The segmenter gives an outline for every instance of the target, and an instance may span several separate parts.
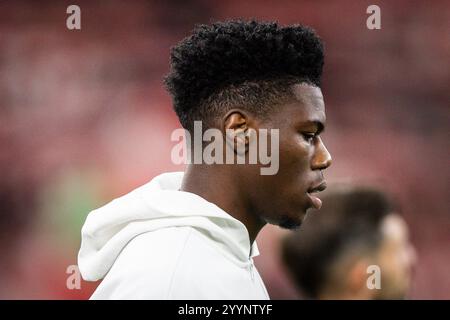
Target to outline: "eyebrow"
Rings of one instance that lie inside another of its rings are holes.
[[[317,131],[316,134],[319,134],[323,132],[325,128],[325,127],[324,123],[318,120],[308,121],[310,120],[302,122],[300,124],[301,127],[310,126],[315,126],[317,127]]]

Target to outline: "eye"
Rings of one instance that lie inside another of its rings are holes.
[[[310,145],[313,142],[316,137],[316,134],[314,133],[307,133],[303,132],[302,135],[304,137],[305,141],[309,143]]]

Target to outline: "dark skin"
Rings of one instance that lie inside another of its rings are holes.
[[[217,124],[225,135],[226,129],[245,132],[251,129],[279,129],[279,171],[274,175],[260,175],[261,164],[232,164],[222,165],[190,164],[187,168],[181,189],[183,191],[194,193],[215,204],[245,225],[249,233],[250,243],[254,242],[260,230],[268,223],[274,224],[286,228],[294,228],[299,226],[309,208],[320,206],[320,201],[310,193],[321,191],[326,187],[322,172],[331,165],[331,157],[319,135],[325,127],[325,108],[320,88],[304,83],[291,86],[295,97],[291,102],[278,106],[264,119],[256,117],[242,109],[229,110]],[[248,139],[236,137],[234,143],[245,145],[248,151]]]

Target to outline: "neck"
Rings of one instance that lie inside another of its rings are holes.
[[[233,165],[221,166],[217,165],[191,164],[186,169],[181,188],[184,191],[196,194],[208,201],[215,204],[230,215],[244,224],[249,234],[250,241],[250,245],[252,245],[259,232],[265,224],[250,207],[239,187],[240,182],[236,175],[232,173]]]

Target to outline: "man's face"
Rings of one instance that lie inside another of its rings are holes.
[[[378,257],[379,264],[381,272],[381,289],[379,293],[381,299],[400,299],[405,297],[409,289],[412,276],[412,272],[416,259],[416,255],[415,250],[409,239],[407,226],[403,219],[398,214],[391,214],[384,219],[382,226],[383,242]]]
[[[293,228],[300,225],[308,208],[320,207],[321,201],[313,193],[323,190],[325,186],[323,172],[331,163],[331,157],[321,139],[320,134],[324,128],[326,118],[323,97],[320,88],[305,84],[299,84],[292,87],[297,101],[280,106],[277,110],[272,111],[269,119],[259,123],[259,128],[272,129],[279,129],[279,171],[274,175],[260,175],[259,171],[252,171],[251,179],[246,185],[255,186],[249,189],[253,210],[266,222],[288,228]]]

